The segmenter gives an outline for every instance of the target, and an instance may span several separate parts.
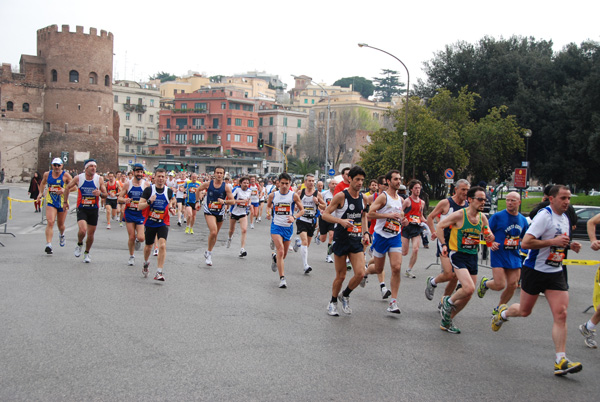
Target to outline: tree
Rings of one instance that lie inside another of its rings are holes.
[[[338,80],[333,83],[334,86],[340,86],[345,88],[349,88],[352,84],[353,91],[359,92],[363,98],[367,99],[374,94],[375,87],[372,81],[365,78],[357,76],[349,77],[342,78]]]
[[[382,71],[383,77],[375,77],[372,79],[376,82],[375,87],[375,91],[376,95],[380,97],[383,102],[390,102],[392,97],[392,96],[401,95],[406,91],[401,88],[405,86],[405,83],[400,83],[398,77],[398,72],[393,70],[383,69]]]
[[[314,173],[318,169],[318,165],[316,161],[315,161],[310,158],[300,159],[295,158],[291,161],[289,161],[288,171],[296,174],[303,175],[303,176],[309,173]]]
[[[153,76],[149,77],[150,80],[154,80],[159,79],[162,84],[162,82],[171,81],[175,81],[177,78],[177,76],[164,72],[159,72]]]

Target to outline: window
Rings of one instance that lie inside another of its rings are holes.
[[[126,121],[130,121],[130,113],[126,113],[125,118]]]
[[[315,102],[314,98],[313,100],[312,98],[311,103],[314,104]]]
[[[148,134],[149,136],[148,138],[152,139],[153,137],[153,130],[149,130]]]
[[[181,110],[187,110],[187,103],[181,103]]]
[[[169,149],[165,149],[165,155],[167,155],[171,154],[171,150]]]
[[[219,128],[219,119],[217,118],[213,118],[213,123],[212,125],[214,129]]]
[[[271,132],[269,132],[269,145],[273,145],[273,133]]]
[[[13,111],[14,107],[14,105],[12,101],[8,101],[6,107],[7,111]]]
[[[129,104],[131,103],[131,99],[128,95],[126,98],[126,104],[130,105]]]
[[[221,105],[221,109],[226,109],[227,104],[225,103],[227,102],[223,102]]]
[[[243,105],[243,110],[246,111],[252,112],[254,107],[253,105]]]
[[[185,151],[186,153],[185,149],[180,149],[180,156],[185,156]]]
[[[198,110],[202,110],[206,111],[207,107],[207,104],[205,103],[195,103],[194,108],[194,109]]]
[[[272,148],[268,148],[268,155],[271,156],[272,156]]]
[[[231,126],[231,118],[227,118],[227,125],[230,126]]]
[[[249,143],[253,143],[254,141],[254,136],[250,135],[248,135],[247,138],[247,142]]]
[[[143,99],[142,98],[138,98],[138,105],[142,105],[143,101]]]
[[[197,144],[204,141],[204,134],[192,134],[192,142],[196,144]]]
[[[176,120],[176,124],[180,129],[185,127],[187,124],[187,118],[177,118]]]
[[[142,122],[142,114],[138,114],[138,120],[136,121],[141,122]]]
[[[297,127],[300,128],[301,128],[301,119],[298,119],[297,122]]]
[[[236,118],[235,121],[235,126],[242,126],[242,119]]]
[[[150,106],[153,107],[154,105],[154,99],[150,99]]]
[[[71,70],[69,74],[69,82],[76,83],[80,82],[79,81],[79,75],[77,71],[75,70]]]
[[[261,118],[263,117],[259,118],[259,126],[263,126],[263,118]]]
[[[51,78],[52,82],[57,82],[57,72],[54,68],[51,72]]]
[[[91,72],[89,75],[89,84],[96,85],[97,83],[98,78],[96,73],[95,72]]]
[[[304,101],[305,105],[306,104],[308,103],[308,99],[305,98]]]
[[[174,94],[177,94],[177,89],[174,89]]]
[[[259,132],[258,134],[258,138],[261,139],[263,138],[262,132]]]
[[[271,117],[269,119],[269,125],[272,126],[273,126],[273,119],[275,118]]]
[[[227,133],[226,138],[228,142],[231,141],[231,134],[229,133]]]
[[[109,85],[110,87],[110,79],[109,75],[105,75],[104,85],[108,87]]]
[[[193,126],[196,128],[201,128],[199,127],[204,126],[204,118],[194,118],[193,121]]]
[[[181,90],[182,95],[184,92],[185,94],[185,90]]]
[[[239,110],[241,109],[240,104],[234,103],[230,103],[229,105],[229,109],[234,110]]]
[[[248,120],[247,123],[248,127],[254,127],[254,120]]]
[[[176,142],[180,144],[185,144],[187,139],[187,134],[183,134],[179,133],[181,134],[176,134],[175,137]]]
[[[143,130],[139,129],[138,128],[137,135],[138,140],[142,140],[143,139],[142,135],[142,131]]]
[[[129,137],[130,135],[130,128],[126,128],[125,133],[126,137]]]
[[[118,103],[118,95],[114,95],[114,103]]]
[[[283,124],[286,128],[287,126],[287,117],[284,117],[283,122]]]
[[[154,116],[153,115],[149,115],[149,122],[152,123],[153,123],[153,120]]]
[[[170,144],[170,135],[166,135],[164,138],[165,138],[165,144]]]
[[[313,90],[313,96],[316,96],[316,90]]]
[[[136,148],[137,148],[137,153],[140,154],[141,152],[141,146],[138,145]]]
[[[171,119],[167,119],[166,122],[166,128],[169,129],[171,128]]]
[[[241,142],[241,135],[237,134],[234,137],[234,141],[237,142]]]

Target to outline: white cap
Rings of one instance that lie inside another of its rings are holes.
[[[63,165],[63,160],[60,158],[57,157],[52,160],[52,164],[58,164]]]
[[[406,190],[406,186],[404,185],[400,185],[399,188],[399,190]]]

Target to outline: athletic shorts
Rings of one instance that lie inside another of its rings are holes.
[[[290,227],[285,227],[273,224],[271,226],[271,235],[277,235],[281,236],[284,242],[286,241],[290,241],[293,234],[293,225],[288,226]]]
[[[82,220],[86,221],[88,225],[93,226],[97,226],[98,220],[98,208],[78,208],[77,211],[77,221],[81,221]]]
[[[247,214],[241,215],[239,215],[231,214],[231,218],[237,221],[238,221],[242,218],[247,217]]]
[[[340,257],[342,256],[346,256],[350,254],[363,253],[364,251],[363,244],[359,241],[343,241],[341,242],[333,240],[335,241],[332,244],[332,250],[335,255]]]
[[[408,226],[402,227],[402,229],[401,236],[407,239],[410,239],[415,237],[420,236],[423,231],[423,227],[419,225],[413,224],[409,224]]]
[[[108,199],[107,197],[106,201],[106,205],[110,206],[111,208],[116,210],[117,208],[117,199]]]
[[[128,223],[134,223],[137,225],[143,225],[145,221],[144,217],[140,211],[131,211],[126,209],[125,214],[125,222]]]
[[[206,212],[204,213],[205,217],[210,216],[212,216],[216,218],[217,223],[222,222],[223,220],[223,215],[207,213]]]
[[[185,202],[184,205],[187,207],[192,207],[190,208],[195,209],[196,203]]]
[[[145,245],[153,245],[155,241],[155,238],[161,239],[161,238],[166,240],[168,236],[168,231],[169,227],[166,225],[158,227],[151,227],[145,226]]]
[[[373,256],[380,258],[384,257],[388,252],[395,252],[402,253],[402,243],[401,236],[397,235],[389,238],[384,237],[375,232],[373,236],[373,245],[372,243]]]
[[[253,201],[251,204],[253,207],[259,207],[259,202],[254,203]]]
[[[471,275],[478,275],[478,269],[477,254],[469,254],[461,252],[453,251],[449,251],[449,256],[453,269],[453,273],[457,269],[467,269]]]
[[[176,198],[177,205],[178,204],[184,204],[185,200],[184,198]]]
[[[55,206],[54,204],[50,203],[46,205],[48,206],[46,207],[51,207],[57,210],[57,212],[64,212],[64,208]]]
[[[259,204],[266,202],[264,201],[266,200],[263,199],[259,200]]]
[[[308,237],[312,237],[314,236],[314,232],[316,228],[315,224],[309,223],[298,219],[297,221],[296,219],[297,234],[299,234],[302,232],[306,232]]]
[[[547,290],[551,290],[568,291],[569,287],[564,272],[560,271],[552,273],[546,273],[524,266],[523,267],[521,273],[521,289],[531,295],[537,295],[546,291]]]
[[[333,231],[335,225],[336,224],[325,221],[320,215],[319,217],[319,231],[321,235],[327,235],[329,231]]]

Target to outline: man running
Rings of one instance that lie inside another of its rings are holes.
[[[185,188],[186,180],[184,171],[177,174],[176,185],[176,189],[177,211],[177,225],[181,227],[181,220],[184,213],[185,194]]]
[[[466,305],[475,291],[475,284],[477,280],[478,268],[477,254],[483,227],[488,225],[487,219],[482,212],[486,200],[484,188],[479,187],[471,187],[467,194],[469,204],[467,208],[454,212],[441,221],[438,225],[436,233],[439,239],[444,239],[444,229],[450,228],[449,244],[443,243],[441,247],[443,256],[448,256],[455,274],[462,286],[451,296],[446,296],[442,299],[441,320],[440,329],[457,335],[461,332],[453,323],[453,319]],[[485,237],[486,242],[491,242],[495,239],[493,233],[488,233]]]
[[[103,178],[96,174],[97,165],[95,159],[89,159],[84,162],[84,172],[73,178],[68,186],[69,192],[77,186],[78,188],[77,212],[78,234],[78,241],[74,253],[77,258],[81,256],[81,248],[83,245],[83,239],[87,236],[83,262],[86,263],[91,263],[90,250],[94,241],[94,237],[98,221],[99,207],[99,198],[107,196]]]
[[[186,226],[185,233],[194,235],[193,227],[195,223],[197,212],[200,208],[196,205],[200,205],[201,199],[201,193],[200,186],[203,184],[198,181],[198,175],[195,173],[191,173],[190,180],[186,182],[185,187],[186,198],[185,199],[185,214]]]
[[[403,240],[400,234],[402,223],[407,224],[403,211],[403,200],[397,192],[401,182],[401,173],[397,170],[391,170],[386,174],[387,190],[377,197],[371,206],[367,215],[367,219],[376,219],[372,245],[374,261],[367,269],[360,286],[365,286],[368,274],[382,274],[385,265],[386,255],[388,253],[392,272],[390,281],[391,299],[387,311],[394,314],[401,314],[397,302],[398,293],[401,280],[401,271],[403,244]]]
[[[218,234],[222,226],[226,200],[232,200],[233,198],[230,186],[226,185],[223,179],[226,170],[221,166],[216,166],[214,172],[214,179],[201,184],[198,191],[206,191],[206,201],[204,207],[204,216],[209,229],[208,248],[204,253],[206,266],[212,266],[212,251],[216,243]],[[196,210],[200,210],[200,199],[196,200]]]
[[[69,192],[68,188],[72,178],[69,173],[63,170],[63,162],[61,158],[55,158],[52,162],[52,170],[44,173],[42,181],[40,185],[39,194],[36,200],[39,202],[44,194],[45,186],[49,186],[46,196],[46,213],[47,225],[45,230],[46,240],[47,241],[45,251],[48,255],[53,253],[51,241],[52,241],[54,224],[56,221],[59,231],[59,243],[62,248],[66,243],[65,234],[65,222],[69,206],[68,200]]]
[[[333,197],[333,193],[335,189],[336,183],[334,179],[331,179],[328,186],[329,188],[321,193],[323,199],[325,203],[325,207],[321,207],[321,213],[319,217],[319,224],[320,242],[324,244],[327,240],[327,254],[325,260],[328,263],[333,263],[334,261],[331,256],[332,252],[331,248],[333,239],[334,224],[324,220],[322,214],[327,206],[329,206]]]
[[[250,228],[254,230],[254,222],[258,221],[259,215],[260,194],[262,187],[259,183],[256,182],[256,176],[250,176],[250,182],[249,187],[251,191],[250,203],[250,209],[251,215],[250,217],[251,221]]]
[[[335,195],[339,192],[349,187],[350,180],[348,174],[350,170],[350,168],[346,167],[342,169],[341,173],[342,179],[336,186],[334,190],[334,195]]]
[[[107,194],[106,201],[105,205],[106,209],[107,229],[111,229],[110,223],[112,218],[113,221],[116,218],[118,209],[118,195],[121,189],[120,187],[120,183],[117,181],[113,172],[109,172],[107,176],[108,180],[106,184]]]
[[[301,254],[303,265],[304,273],[307,274],[312,271],[312,267],[308,263],[308,252],[316,227],[316,217],[318,208],[322,208],[326,205],[321,195],[315,188],[315,176],[312,174],[306,174],[304,182],[305,188],[297,192],[304,207],[304,214],[296,221],[297,233],[300,237],[301,245]]]
[[[127,232],[128,232],[128,248],[129,254],[128,265],[132,267],[135,263],[134,250],[140,250],[141,244],[145,241],[144,226],[144,217],[142,213],[138,208],[140,199],[144,190],[148,185],[147,181],[143,179],[144,175],[144,168],[142,164],[135,164],[133,167],[133,176],[123,186],[119,195],[118,200],[123,206]]]
[[[522,240],[529,226],[525,217],[518,212],[521,201],[519,193],[511,191],[506,197],[506,209],[492,215],[489,220],[489,227],[494,235],[496,240],[492,245],[490,254],[493,279],[482,276],[477,289],[478,297],[483,298],[487,290],[502,291],[498,306],[507,304],[513,296],[518,284],[521,274],[522,260],[519,252]],[[495,307],[493,315],[497,313],[499,307]]]
[[[588,348],[597,348],[597,342],[595,338],[596,327],[600,321],[600,308],[597,308],[593,316],[585,323],[579,326],[579,330],[584,338],[584,342]],[[592,250],[596,251],[600,250],[600,242],[597,238],[596,233],[596,227],[600,222],[600,214],[598,214],[587,221],[587,231],[590,241]]]
[[[422,183],[418,180],[414,179],[409,182],[408,187],[411,195],[405,199],[403,205],[403,209],[408,221],[408,226],[404,227],[401,234],[402,240],[402,255],[407,256],[409,252],[409,247],[412,243],[412,254],[409,261],[409,265],[405,275],[409,278],[416,278],[412,270],[417,261],[421,238],[421,234],[423,230],[421,223],[427,221],[423,215],[424,203],[420,198],[420,194],[422,187]]]
[[[565,213],[570,205],[571,192],[568,187],[561,185],[554,185],[549,192],[549,205],[539,211],[532,222],[523,239],[522,245],[523,249],[529,249],[528,255],[523,264],[521,279],[520,303],[512,304],[509,308],[506,304],[499,306],[498,311],[492,318],[491,326],[493,331],[498,331],[504,322],[510,317],[526,317],[530,315],[540,293],[544,293],[548,302],[553,318],[552,337],[555,347],[555,354],[554,375],[562,376],[568,373],[576,373],[582,370],[582,364],[578,362],[571,362],[566,356],[567,320],[567,312],[569,299],[568,284],[562,269],[562,263],[567,247],[578,253],[581,248],[581,244],[577,242],[570,242],[569,236],[570,228],[569,219]]]
[[[291,178],[286,172],[279,174],[278,183],[278,190],[273,192],[268,196],[267,203],[267,220],[270,220],[273,214],[273,218],[270,230],[272,242],[276,248],[276,252],[272,253],[272,262],[271,267],[273,272],[278,271],[280,279],[279,288],[287,288],[287,283],[284,271],[284,263],[293,233],[293,224],[295,220],[304,214],[304,209],[300,198],[297,194],[290,190]]]
[[[239,181],[239,186],[234,188],[232,193],[233,197],[233,206],[231,212],[230,224],[227,243],[226,244],[226,248],[230,248],[233,235],[235,231],[236,224],[239,220],[241,233],[241,249],[238,257],[246,257],[247,253],[245,249],[246,239],[248,224],[248,217],[249,200],[251,195],[251,191],[248,187],[250,181],[248,177],[242,177]]]
[[[363,246],[370,243],[370,236],[367,230],[367,221],[364,209],[365,205],[360,190],[364,181],[366,174],[360,166],[355,166],[347,172],[350,179],[348,188],[336,194],[323,214],[323,219],[335,224],[334,233],[334,241],[332,247],[334,255],[336,275],[332,285],[332,294],[327,311],[330,316],[340,316],[337,309],[338,299],[342,304],[342,311],[347,314],[352,313],[349,303],[349,297],[351,293],[360,283],[364,276],[365,266]],[[355,275],[350,279],[346,289],[341,290],[347,273],[346,261],[349,257]]]

